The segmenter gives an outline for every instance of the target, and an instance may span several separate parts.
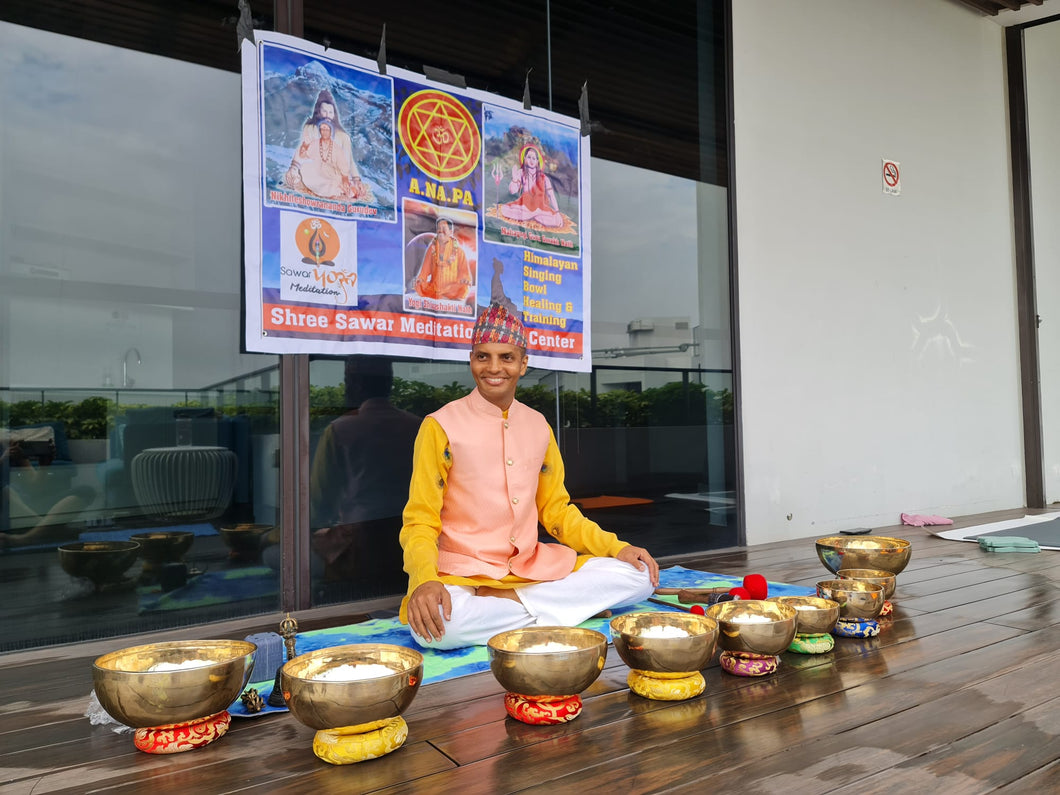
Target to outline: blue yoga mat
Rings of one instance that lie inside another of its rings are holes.
[[[423,649],[414,642],[408,627],[395,618],[375,619],[352,625],[301,633],[296,637],[296,653],[302,654],[336,646],[360,643],[379,643],[403,646],[419,650],[424,656],[423,684],[447,680],[489,670],[488,652],[485,646],[475,646],[452,650]],[[660,571],[660,586],[668,588],[701,588],[742,585],[743,578],[698,571],[675,566]],[[796,595],[816,595],[815,588],[769,582],[769,596]],[[679,607],[668,607],[652,601],[613,610],[614,615],[651,611],[681,611]],[[259,713],[249,713],[238,699],[228,710],[234,717],[257,717],[274,712],[287,711],[285,707],[264,707]],[[593,618],[579,626],[599,631],[611,639],[610,618]],[[266,700],[271,693],[275,672],[259,671],[258,675],[271,675],[268,679],[250,685]]]

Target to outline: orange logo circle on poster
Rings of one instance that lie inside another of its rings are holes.
[[[481,139],[477,125],[467,108],[452,96],[436,90],[422,90],[411,95],[402,105],[398,121],[398,132],[404,148],[415,165],[428,175],[441,181],[454,181],[466,177],[477,165],[480,157]]]
[[[308,260],[312,260],[317,264],[334,261],[338,254],[340,247],[339,237],[333,226],[325,220],[318,218],[309,218],[302,221],[295,230],[296,245],[301,254]]]

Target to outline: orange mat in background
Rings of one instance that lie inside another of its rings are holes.
[[[653,501],[649,499],[628,497],[601,495],[602,496],[574,499],[571,501],[584,509],[592,509],[616,507],[621,507],[633,505],[651,504]]]

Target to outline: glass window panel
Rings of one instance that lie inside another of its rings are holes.
[[[1060,20],[1026,28],[1022,33],[1025,51],[1028,152],[1032,174],[1029,183],[1032,219],[1035,305],[1048,308],[1055,305],[1060,298],[1060,270],[1053,265],[1060,260],[1060,238],[1055,221],[1060,205],[1060,157],[1056,145],[1057,132],[1060,127],[1060,91],[1055,76],[1060,63]],[[1045,504],[1055,504],[1060,498],[1060,414],[1054,408],[1054,399],[1060,392],[1060,370],[1053,364],[1060,359],[1060,325],[1046,321],[1037,327],[1038,356],[1042,401],[1042,443]]]
[[[661,556],[738,545],[735,509],[735,460],[728,290],[727,194],[726,188],[594,158],[593,163],[593,373],[587,377],[562,376],[561,442],[567,463],[569,490],[576,501],[582,498],[590,516],[620,536]],[[633,497],[641,502],[627,505],[613,496]]]
[[[66,431],[73,471],[33,459],[34,471],[50,476],[39,495],[4,461],[5,504],[0,527],[7,542],[61,506],[46,524],[73,530],[173,526],[177,519],[150,515],[130,479],[131,457],[142,447],[223,447],[238,456],[238,482],[222,515],[204,522],[214,529],[239,523],[273,526],[279,506],[276,360],[239,354],[239,77],[192,63],[236,70],[234,15],[221,20],[202,3],[174,0],[164,17],[156,4],[130,0],[121,13],[14,0],[0,9],[0,18],[127,48],[118,49],[8,25],[0,29],[0,311],[0,427],[16,429],[47,422]],[[404,20],[388,30],[389,63],[417,70],[424,64],[463,74],[469,85],[516,99],[529,68],[533,104],[576,116],[580,85],[588,80],[594,139],[593,374],[575,375],[530,369],[518,395],[552,422],[567,461],[568,488],[590,517],[659,555],[730,545],[735,539],[727,221],[722,3],[681,0],[661,9],[624,1],[597,8],[556,0],[545,8],[498,1],[484,17],[481,4],[466,0],[447,6],[445,35],[438,36],[437,5],[410,0],[348,15],[316,0],[304,0],[306,37],[374,59],[385,17]],[[276,607],[276,597],[231,590],[212,608],[148,611],[127,591],[84,596],[53,558],[28,578],[27,554],[57,555],[55,548],[6,554],[23,590],[49,594],[48,631],[19,630],[14,646],[198,622]],[[357,536],[352,565],[377,562],[369,577],[314,570],[314,604],[403,592],[392,529]],[[466,364],[394,360],[391,404],[420,418],[472,387]],[[216,536],[197,537],[185,558],[189,575],[259,572],[266,590],[274,591],[280,562],[274,532],[243,553]],[[311,465],[328,428],[348,411],[344,361],[315,359],[310,368]],[[312,499],[310,531],[376,521],[358,509],[329,507],[327,495],[350,496],[333,481]],[[222,441],[234,423],[248,430],[238,446]],[[271,27],[267,8],[254,24]]]
[[[239,75],[0,22],[0,354],[0,434],[3,438],[0,595],[6,610],[0,650],[157,629],[278,609],[278,572],[262,561],[263,536],[277,522],[277,437],[276,357],[240,355],[240,94]],[[223,528],[242,524],[262,526],[232,534]],[[139,535],[138,547],[122,552]]]

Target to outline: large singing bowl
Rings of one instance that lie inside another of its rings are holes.
[[[327,648],[297,656],[281,667],[281,684],[285,701],[295,718],[312,729],[325,730],[354,726],[397,717],[409,706],[418,691],[423,675],[423,655],[415,650],[397,645],[365,643]],[[353,666],[381,665],[393,669],[393,674],[364,679],[337,680],[321,679],[322,674],[344,665]]]
[[[689,613],[643,612],[627,614],[613,618],[610,624],[614,646],[621,659],[632,669],[662,673],[689,673],[702,670],[710,661],[715,651],[718,634],[718,623],[712,619]],[[674,629],[685,632],[685,636],[651,637],[655,628]]]
[[[500,684],[509,692],[527,696],[564,696],[577,695],[595,681],[604,667],[608,642],[602,633],[587,629],[555,626],[551,627],[530,627],[501,633],[489,639],[488,644],[491,671]],[[549,643],[576,647],[571,650],[545,651],[526,651]]]
[[[761,655],[777,655],[788,648],[795,636],[797,612],[794,607],[777,602],[764,600],[737,600],[715,604],[708,609],[706,615],[719,623],[719,645],[723,650],[735,652],[744,652]]]
[[[840,569],[869,569],[886,571],[896,575],[903,571],[911,557],[911,543],[903,539],[879,536],[832,536],[818,539],[815,543],[818,556],[825,567],[835,575]]]
[[[133,728],[148,728],[197,720],[223,711],[236,700],[248,682],[253,668],[256,645],[246,641],[226,640],[164,642],[127,648],[101,656],[93,663],[93,680],[96,694],[103,708],[117,721]],[[208,664],[176,670],[149,671],[159,663],[180,664],[189,661],[203,661]]]

